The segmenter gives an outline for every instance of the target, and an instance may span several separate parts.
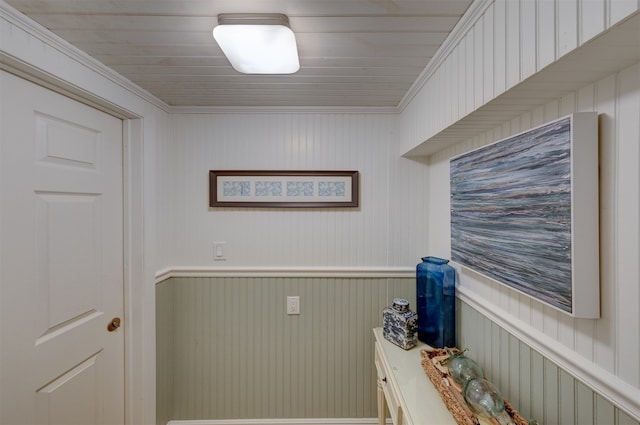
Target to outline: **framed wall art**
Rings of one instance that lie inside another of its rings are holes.
[[[210,207],[222,207],[285,208],[290,207],[307,208],[359,207],[359,171],[332,171],[286,170],[211,170],[209,174],[210,192]]]
[[[576,113],[450,159],[451,237],[451,259],[461,265],[577,318],[596,318],[600,316],[599,267],[598,136],[597,113]]]

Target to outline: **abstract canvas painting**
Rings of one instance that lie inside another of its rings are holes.
[[[597,113],[577,113],[453,158],[450,162],[451,218],[451,259],[459,264],[575,317],[590,318],[599,317],[598,171],[597,146]]]

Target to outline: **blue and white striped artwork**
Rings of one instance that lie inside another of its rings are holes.
[[[359,207],[359,172],[351,170],[346,171],[334,170],[315,171],[311,170],[209,170],[209,207],[265,207],[272,208],[283,207],[308,208]]]
[[[572,242],[572,119],[568,117],[454,158],[450,161],[451,205],[451,259],[471,269],[563,311],[573,313],[574,297]],[[597,201],[597,180],[594,189]]]

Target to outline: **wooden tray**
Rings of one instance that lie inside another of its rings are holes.
[[[421,363],[424,370],[427,375],[440,394],[448,409],[452,414],[459,425],[500,425],[495,419],[488,419],[480,418],[471,411],[464,400],[460,386],[451,378],[445,366],[441,365],[441,361],[448,357],[448,352],[444,349],[422,349],[420,353],[422,358]],[[520,414],[507,400],[504,399],[505,409],[512,418],[516,425],[528,425],[528,423]],[[451,351],[458,352],[457,348]]]

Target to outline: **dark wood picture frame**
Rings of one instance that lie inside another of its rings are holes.
[[[301,170],[209,170],[209,207],[217,207],[288,208],[318,208],[359,207],[359,172],[352,170],[333,170],[323,171]]]

